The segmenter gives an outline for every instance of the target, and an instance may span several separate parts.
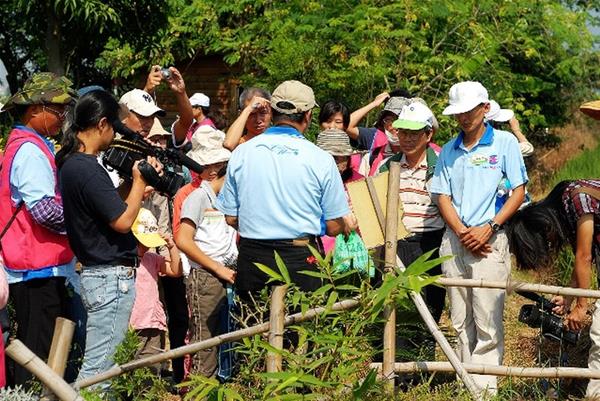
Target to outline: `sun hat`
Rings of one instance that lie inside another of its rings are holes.
[[[595,101],[586,102],[579,107],[580,111],[592,118],[599,120],[600,120],[600,100]]]
[[[119,103],[125,104],[129,110],[134,112],[142,116],[147,117],[155,115],[161,116],[165,116],[166,112],[155,104],[154,100],[150,94],[140,89],[134,89],[124,94],[120,99]]]
[[[514,116],[514,112],[509,109],[502,109],[498,103],[494,100],[489,100],[490,108],[489,112],[485,114],[485,119],[488,121],[505,122],[511,120]]]
[[[318,147],[334,156],[349,156],[357,152],[350,146],[350,139],[345,131],[333,128],[320,132],[317,137],[316,144]]]
[[[165,130],[160,121],[157,117],[154,117],[154,122],[146,138],[150,138],[156,136],[172,136],[170,135],[172,134]]]
[[[198,107],[196,106],[205,107],[210,107],[210,98],[206,95],[202,93],[194,93],[189,99],[190,102],[192,107]]]
[[[132,226],[131,230],[138,241],[143,245],[149,248],[153,248],[166,245],[166,241],[161,237],[158,231],[159,230],[156,217],[147,209],[141,208]]]
[[[11,108],[15,105],[54,104],[67,104],[76,99],[77,94],[72,87],[72,82],[64,76],[59,76],[53,73],[47,72],[40,72],[32,75],[25,83],[22,89],[6,100],[2,110],[7,110]]]
[[[464,81],[453,85],[450,89],[449,94],[449,106],[446,107],[443,112],[444,115],[452,115],[459,114],[471,111],[480,104],[485,103],[489,103],[489,96],[487,90],[481,83],[474,81]]]
[[[397,117],[402,110],[404,106],[408,105],[411,101],[411,98],[401,97],[390,97],[385,104],[384,108],[383,108],[382,112],[388,111],[394,113]]]
[[[231,152],[223,146],[225,135],[222,131],[213,128],[209,126],[200,126],[194,133],[191,140],[192,148],[186,155],[201,165],[205,166],[230,160]]]
[[[404,107],[400,113],[397,120],[392,123],[393,128],[417,131],[427,127],[432,129],[434,125],[434,116],[432,111],[423,103],[416,101]]]
[[[316,102],[312,88],[298,81],[292,80],[282,82],[276,89],[275,89],[271,97],[271,107],[278,112],[285,114],[292,114],[305,112],[319,106]],[[288,108],[282,103],[289,103],[292,107]]]

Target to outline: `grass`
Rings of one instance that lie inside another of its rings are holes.
[[[597,162],[600,160],[600,146],[596,147],[597,148],[584,150],[579,156],[568,161],[561,170],[558,171],[553,177],[551,183],[551,189],[555,185],[564,180],[569,180],[587,178],[600,178],[600,163]]]

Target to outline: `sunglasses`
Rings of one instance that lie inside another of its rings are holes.
[[[67,113],[67,110],[63,110],[62,112],[54,109],[48,106],[44,105],[43,106],[43,110],[46,110],[50,112],[56,116],[59,120],[64,121],[66,117]]]

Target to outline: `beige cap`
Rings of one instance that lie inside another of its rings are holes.
[[[154,117],[154,122],[146,138],[150,138],[156,136],[171,136],[171,133],[170,133],[164,129],[158,118]]]
[[[187,153],[187,156],[203,166],[224,162],[229,160],[231,156],[231,152],[223,146],[225,135],[222,131],[218,130],[206,125],[207,126],[200,126],[194,133],[191,140],[192,146],[192,150]]]
[[[271,107],[278,112],[285,114],[292,114],[305,112],[312,109],[317,106],[312,88],[298,81],[290,80],[282,83],[275,89],[271,97]],[[290,108],[282,107],[283,102],[289,103],[294,107]]]

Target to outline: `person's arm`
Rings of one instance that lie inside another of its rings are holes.
[[[249,104],[242,110],[240,114],[232,124],[227,131],[223,146],[231,151],[233,151],[238,145],[243,134],[247,120],[251,114],[255,113],[262,108],[270,108],[270,103],[268,100],[261,97],[256,96],[251,99]]]
[[[233,284],[235,280],[236,272],[220,263],[217,262],[205,254],[196,244],[194,240],[194,236],[196,231],[196,226],[191,220],[184,218],[181,222],[180,228],[176,237],[176,244],[182,252],[186,254],[188,258],[196,263],[216,277],[228,283]]]
[[[238,228],[238,218],[237,216],[233,216],[225,215],[226,223],[232,227],[237,230]]]
[[[175,95],[177,104],[177,108],[179,116],[178,120],[173,124],[173,135],[176,143],[183,143],[186,139],[187,131],[193,122],[193,112],[192,107],[186,92],[185,82],[180,72],[175,67],[170,67],[171,74],[171,78],[167,80],[168,85]]]
[[[126,208],[125,211],[116,218],[109,222],[110,227],[114,230],[120,233],[125,233],[129,232],[140,210],[145,189],[147,185],[138,167],[140,162],[139,160],[134,163],[132,170],[132,181],[130,190],[125,199]],[[160,173],[162,173],[162,167],[156,159],[152,157],[148,157],[147,161]]]
[[[333,237],[343,233],[347,235],[358,228],[358,224],[356,218],[352,212],[342,217],[325,221],[326,227],[326,235]]]
[[[437,202],[440,213],[446,224],[459,238],[464,234],[467,228],[461,220],[452,204],[452,200],[450,195],[440,194],[433,194],[432,199]]]
[[[528,142],[525,136],[522,132],[520,128],[520,124],[518,120],[514,115],[509,121],[509,125],[512,133],[514,134],[518,141],[519,142]]]
[[[164,262],[161,266],[160,270],[162,274],[171,277],[182,277],[182,265],[180,256],[179,251],[173,240],[173,239],[170,235],[166,234],[167,235],[161,235],[166,242],[166,246],[169,251],[170,260],[163,258]]]
[[[491,225],[487,222],[480,226],[471,227],[466,230],[461,238],[462,244],[472,252],[478,251],[487,244],[493,233]],[[511,194],[501,209],[492,220],[497,224],[501,226],[520,208],[525,196],[525,184],[513,189]]]
[[[351,139],[357,140],[359,134],[358,127],[357,127],[359,123],[370,111],[379,106],[387,99],[391,96],[386,92],[384,92],[375,97],[375,98],[372,102],[353,112],[350,116],[350,121],[348,126],[346,132]]]
[[[583,214],[577,222],[575,258],[575,263],[573,273],[573,277],[578,288],[582,288],[589,289],[591,285],[591,279],[592,273],[591,269],[592,259],[592,251],[594,231],[594,218],[593,214]],[[587,314],[588,302],[587,298],[583,297],[577,297],[573,308],[566,318],[565,323],[570,330],[580,330],[583,326]]]

